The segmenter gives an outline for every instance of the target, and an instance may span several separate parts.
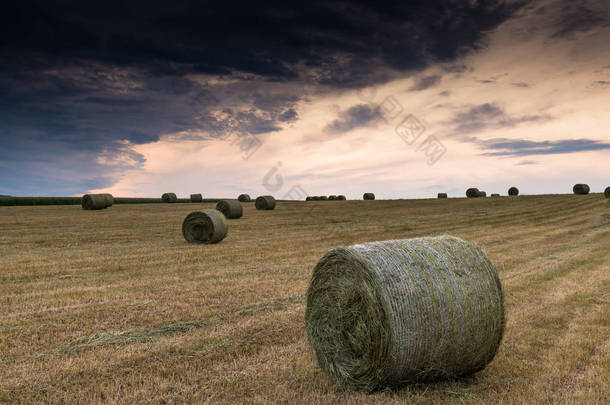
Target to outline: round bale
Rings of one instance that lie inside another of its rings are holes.
[[[99,210],[107,208],[109,206],[110,200],[108,197],[109,194],[84,194],[81,199],[81,205],[83,209],[88,210]]]
[[[487,193],[484,191],[479,191],[477,197],[483,198],[481,197],[487,197]]]
[[[374,193],[364,193],[363,195],[363,199],[366,200],[375,200],[375,196]]]
[[[191,194],[190,197],[191,202],[195,203],[199,203],[203,202],[203,199],[202,194]]]
[[[238,197],[238,201],[241,202],[249,202],[251,201],[251,197],[247,194],[240,194]]]
[[[606,198],[610,198],[610,186],[606,188],[604,192],[604,194]]]
[[[509,188],[508,193],[509,196],[518,196],[519,194],[519,190],[518,188],[513,186]]]
[[[437,198],[440,199],[444,199],[448,198],[448,197],[447,193],[438,193]]]
[[[306,327],[309,343],[313,348],[319,365],[333,382],[355,389],[369,392],[409,383],[469,375],[483,369],[495,356],[502,338],[505,324],[502,289],[496,270],[480,248],[456,237],[440,237],[372,242],[334,249],[325,254],[315,267],[307,293],[306,314]]]
[[[344,195],[338,195],[337,198],[337,200],[345,201],[346,200],[346,196]]]
[[[469,188],[466,190],[466,194],[467,198],[475,198],[479,196],[479,192],[478,188]]]
[[[328,197],[326,196],[320,196],[320,200],[326,201],[327,199],[328,201]]]
[[[190,243],[210,244],[219,242],[226,237],[228,230],[228,225],[224,216],[220,211],[209,209],[208,210],[196,211],[189,214],[184,220],[182,226],[182,232],[185,239]]]
[[[175,193],[164,193],[161,198],[164,203],[176,203],[177,201],[177,197]]]
[[[337,198],[337,196],[335,195],[330,195],[328,198],[328,200],[336,200]]]
[[[216,206],[216,210],[220,211],[227,219],[237,219],[243,216],[243,209],[241,203],[237,200],[220,200]]]
[[[579,195],[585,195],[589,194],[590,190],[590,187],[586,184],[575,184],[573,188],[573,193]]]
[[[276,205],[276,201],[274,197],[272,196],[266,195],[268,196],[260,196],[256,198],[255,203],[255,208],[258,210],[272,210],[274,209]]]

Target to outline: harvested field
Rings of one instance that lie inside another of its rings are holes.
[[[399,200],[393,201],[278,202],[274,211],[256,210],[252,203],[245,205],[242,219],[230,222],[230,232],[222,242],[214,245],[191,245],[184,240],[181,230],[183,218],[194,209],[190,204],[118,204],[107,210],[85,211],[78,206],[0,206],[0,403],[200,403],[421,403],[605,403],[610,370],[610,206],[602,194],[583,195],[524,196],[515,198]],[[450,234],[478,244],[496,266],[505,291],[506,333],[496,357],[486,369],[469,378],[416,385],[369,395],[335,387],[317,365],[305,331],[305,295],[315,263],[331,248],[363,242],[440,235]],[[215,203],[203,203],[200,209],[214,209]]]

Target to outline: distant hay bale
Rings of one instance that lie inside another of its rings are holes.
[[[323,201],[328,200],[328,197],[326,196],[320,196],[320,198],[319,196],[320,200],[325,200]]]
[[[88,210],[99,210],[104,209],[112,205],[113,200],[111,194],[84,194],[81,199],[81,205],[83,209]]]
[[[202,194],[191,194],[190,197],[191,202],[195,203],[199,203],[203,202],[203,199]]]
[[[466,190],[466,194],[467,198],[474,198],[479,197],[479,192],[478,188],[469,188]]]
[[[364,193],[363,196],[363,200],[375,200],[375,196],[374,193]]]
[[[258,210],[272,210],[274,209],[276,205],[276,201],[274,197],[272,196],[260,196],[256,198],[255,203],[255,208]]]
[[[243,209],[241,203],[237,200],[220,200],[216,206],[216,210],[220,211],[228,219],[237,219],[243,216]]]
[[[610,198],[610,186],[606,188],[604,192],[604,194],[606,198]]]
[[[307,196],[305,200],[306,201],[312,201],[312,198],[314,197],[308,196]]]
[[[477,197],[481,198],[483,197],[487,197],[487,193],[484,191],[479,191]]]
[[[447,193],[438,193],[437,198],[440,199],[444,199],[448,198],[448,197]]]
[[[177,197],[175,193],[164,193],[161,198],[164,203],[176,203],[177,201]]]
[[[448,236],[367,243],[334,249],[325,254],[315,267],[307,294],[306,315],[306,327],[309,343],[313,348],[319,365],[333,382],[355,389],[369,392],[401,384],[469,375],[483,369],[495,356],[502,338],[505,324],[502,289],[496,270],[480,248],[461,239]]]
[[[228,225],[223,214],[216,210],[209,209],[207,210],[191,212],[184,220],[182,226],[182,232],[185,239],[190,243],[210,244],[219,242],[226,237],[228,230]]]
[[[519,194],[519,189],[516,187],[510,187],[508,191],[508,195],[511,196],[518,196]]]
[[[576,184],[575,186],[574,184],[573,190],[574,194],[583,195],[589,194],[590,190],[590,187],[586,184]]]
[[[247,194],[240,194],[238,197],[238,201],[241,202],[249,202],[251,201],[251,197]]]
[[[337,196],[335,195],[330,195],[328,198],[328,200],[336,200],[337,198]]]
[[[312,201],[320,201],[320,196],[313,196],[312,199]]]
[[[500,194],[496,193],[492,193],[491,196],[492,197],[500,197]]]
[[[344,195],[338,195],[337,198],[337,200],[345,201],[346,200],[346,196]]]

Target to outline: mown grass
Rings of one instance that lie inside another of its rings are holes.
[[[206,246],[186,245],[180,232],[181,221],[196,205],[183,204],[116,205],[103,211],[84,211],[76,206],[0,207],[0,402],[13,403],[282,403],[595,403],[608,404],[607,383],[610,379],[610,206],[600,194],[585,196],[526,196],[514,198],[383,201],[334,201],[279,203],[275,211],[256,211],[252,204],[244,204],[244,217],[230,221],[229,235],[221,244]],[[505,288],[507,329],[500,351],[488,368],[470,378],[408,387],[367,395],[331,385],[315,363],[304,332],[304,296],[314,264],[329,248],[366,241],[444,234],[451,234],[480,244],[498,269]],[[213,202],[196,206],[213,209]]]

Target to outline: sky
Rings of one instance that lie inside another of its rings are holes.
[[[504,195],[510,186],[517,186],[524,194],[569,193],[574,183],[586,183],[600,193],[610,182],[610,0],[467,0],[255,2],[191,1],[4,1],[0,21],[0,195],[79,195],[89,192],[109,192],[116,196],[158,197],[165,192],[175,192],[180,198],[196,192],[208,197],[270,194],[282,199],[302,199],[308,195],[344,194],[349,198],[361,198],[364,192],[374,192],[378,198],[430,198],[441,192],[461,197],[469,186]]]

